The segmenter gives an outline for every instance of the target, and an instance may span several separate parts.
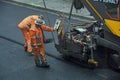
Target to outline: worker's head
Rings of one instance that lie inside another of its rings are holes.
[[[37,19],[36,21],[35,19],[35,24],[39,26],[46,24],[45,23],[45,21],[41,19]]]

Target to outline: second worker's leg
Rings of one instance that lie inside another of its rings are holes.
[[[36,67],[41,67],[39,58],[38,53],[39,53],[37,48],[32,50],[34,50],[34,59]]]
[[[46,56],[44,52],[45,51],[41,52],[40,51],[41,60],[42,64],[41,62],[41,67],[48,67],[51,66],[47,63],[46,59]]]

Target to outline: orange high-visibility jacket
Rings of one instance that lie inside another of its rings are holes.
[[[18,27],[21,29],[25,28],[29,30],[31,26],[32,22],[33,22],[40,17],[38,16],[40,15],[32,15],[25,18],[25,19],[18,24]]]
[[[43,33],[42,30],[45,30],[45,31],[53,31],[53,28],[49,27],[49,26],[42,25],[41,28],[37,26],[33,26],[30,28],[31,44],[33,47],[36,47],[36,48],[40,46],[43,46],[44,47],[44,39],[43,39],[44,37],[43,37],[44,34]],[[41,29],[43,29],[41,30]]]

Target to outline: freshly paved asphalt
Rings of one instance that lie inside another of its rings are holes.
[[[35,67],[33,59],[33,56],[29,56],[26,52],[25,54],[22,44],[24,43],[24,40],[21,32],[18,28],[17,26],[20,21],[24,18],[29,15],[36,14],[43,14],[44,17],[45,15],[45,11],[21,6],[16,5],[8,3],[2,2],[0,0],[0,26],[1,24],[0,29],[0,80],[40,80],[119,80],[120,78],[120,74],[106,68],[99,68],[92,70],[86,68],[80,67],[80,66],[62,59],[61,55],[56,50],[54,46],[54,43],[48,44],[45,46],[47,54],[47,59],[51,66],[49,69],[37,68]],[[53,27],[56,17],[57,19],[57,15],[50,12],[49,14],[51,21],[52,24],[51,24]],[[46,37],[52,37],[51,33],[45,33]],[[46,19],[47,25],[48,23]]]

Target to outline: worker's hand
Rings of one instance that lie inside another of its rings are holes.
[[[58,28],[53,28],[53,31],[56,31],[57,29]]]
[[[28,45],[27,52],[31,53],[32,52],[32,48],[33,47],[29,46]]]

